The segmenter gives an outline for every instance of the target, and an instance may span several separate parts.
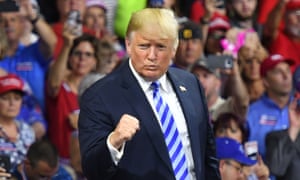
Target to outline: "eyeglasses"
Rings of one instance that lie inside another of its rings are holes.
[[[226,159],[225,163],[230,166],[236,169],[239,174],[243,174],[243,167],[241,166],[235,165],[231,162],[227,160]]]
[[[208,39],[209,38],[216,40],[224,39],[225,37],[225,35],[223,34],[212,33],[208,35]]]
[[[90,52],[75,51],[71,54],[77,57],[82,57],[83,56],[89,58],[94,57],[94,53]]]

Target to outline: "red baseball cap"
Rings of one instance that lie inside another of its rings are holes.
[[[13,74],[8,74],[8,75],[0,77],[0,94],[6,93],[6,92],[15,90],[20,92],[25,93],[25,90],[24,81],[22,80],[17,76]]]
[[[286,10],[295,10],[300,9],[300,0],[293,0],[289,2],[286,4]]]
[[[270,56],[264,60],[263,61],[261,64],[260,69],[260,73],[262,77],[264,77],[268,71],[272,69],[278,64],[282,62],[285,62],[289,64],[290,66],[294,64],[295,63],[294,60],[286,58],[279,54],[274,54]]]
[[[219,14],[215,13],[211,19],[209,24],[208,31],[211,32],[217,30],[223,30],[227,31],[231,27],[229,21],[227,17]]]

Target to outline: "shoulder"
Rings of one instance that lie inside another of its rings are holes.
[[[189,72],[185,70],[180,69],[175,67],[169,67],[168,73],[172,79],[172,77],[174,78],[178,78],[178,80],[185,81],[193,81],[197,80],[196,76]]]
[[[287,130],[285,129],[283,130],[278,130],[272,131],[267,134],[266,139],[280,139],[287,136],[285,135],[288,135]]]

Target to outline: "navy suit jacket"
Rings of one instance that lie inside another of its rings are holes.
[[[130,69],[127,60],[123,65],[109,75],[94,84],[85,92],[80,101],[79,132],[79,136],[83,170],[86,177],[90,180],[114,179],[123,180],[133,180],[137,179],[146,180],[171,180],[175,179],[164,138],[158,121],[142,89]],[[219,179],[218,162],[215,156],[215,144],[213,135],[208,120],[208,113],[203,91],[197,78],[188,72],[174,68],[170,68],[166,74],[171,83],[181,105],[186,120],[191,146],[197,180],[210,180]],[[125,113],[136,117],[140,122],[140,129],[131,140],[126,142],[123,156],[116,167],[113,161],[106,143],[108,136],[115,128],[121,117]],[[181,87],[185,87],[186,91],[182,91]]]

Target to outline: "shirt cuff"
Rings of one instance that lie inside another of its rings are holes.
[[[109,141],[110,138],[113,133],[109,133],[111,134],[109,135],[106,142],[112,159],[115,164],[115,165],[119,165],[118,164],[123,155],[124,151],[125,143],[123,143],[120,149],[120,151],[114,147],[113,146]]]

